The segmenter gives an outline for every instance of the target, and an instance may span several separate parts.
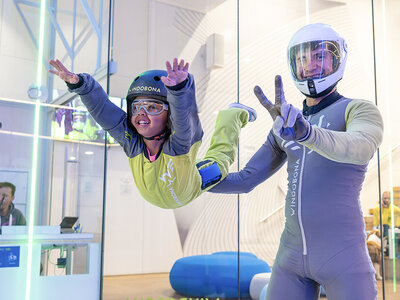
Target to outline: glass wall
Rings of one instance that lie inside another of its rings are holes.
[[[390,198],[393,204],[398,204],[398,190],[396,164],[396,132],[397,120],[394,114],[395,98],[391,89],[395,84],[389,82],[396,77],[392,73],[396,68],[397,61],[393,57],[399,28],[396,16],[397,3],[393,1],[347,1],[335,2],[301,1],[284,1],[276,5],[262,1],[248,1],[240,4],[239,33],[240,37],[240,78],[239,82],[241,101],[252,106],[257,105],[257,99],[253,96],[252,87],[257,84],[261,86],[269,99],[274,100],[274,76],[278,74],[282,75],[286,100],[301,109],[303,98],[292,83],[291,77],[287,66],[286,49],[292,35],[300,27],[308,23],[324,22],[333,25],[347,41],[349,52],[345,74],[338,86],[339,93],[349,98],[369,100],[377,104],[383,116],[385,128],[384,140],[379,153],[370,162],[361,193],[360,203],[366,224],[366,232],[369,233],[379,225],[379,210],[375,209],[378,215],[374,222],[374,209],[379,203],[380,195],[385,191],[393,191]],[[284,203],[287,187],[286,172],[281,170],[248,195],[239,197],[245,201],[241,202],[240,249],[248,249],[272,264],[275,260],[279,239],[285,223]],[[392,234],[398,230],[400,218],[395,207],[391,216],[382,219],[383,223],[393,221],[388,225],[383,225],[382,253],[377,256],[383,260],[375,258],[374,253],[380,251],[380,241],[378,248],[368,245],[371,258],[376,260],[374,265],[377,270],[377,284],[379,299],[397,299],[399,291],[398,278],[398,235]],[[269,114],[265,112],[264,117],[253,125],[261,127],[241,137],[240,166],[244,165],[265,139],[260,139],[259,133],[264,131],[266,136],[272,124]],[[385,269],[385,274],[382,279],[382,262]],[[247,145],[256,145],[255,150]],[[334,223],[331,230],[335,230]]]
[[[195,78],[197,106],[204,133],[197,157],[203,157],[209,147],[219,111],[236,101],[254,108],[259,112],[257,121],[246,125],[241,131],[237,158],[230,168],[231,173],[242,169],[257,150],[263,145],[272,126],[270,115],[259,103],[253,92],[254,85],[260,86],[268,98],[274,101],[274,75],[281,75],[287,101],[301,110],[304,98],[292,83],[287,61],[287,46],[294,31],[308,23],[322,22],[333,25],[347,41],[349,51],[345,74],[338,86],[339,93],[349,98],[362,99],[377,103],[385,123],[384,140],[377,155],[370,161],[361,193],[360,203],[368,234],[380,228],[383,237],[377,248],[369,247],[370,255],[376,250],[377,287],[380,299],[395,299],[399,297],[400,251],[400,217],[395,205],[400,206],[400,174],[397,169],[398,147],[395,86],[397,65],[396,54],[399,26],[398,1],[308,1],[215,0],[210,1],[150,0],[117,1],[109,19],[111,1],[0,1],[0,59],[2,70],[0,92],[0,182],[10,182],[16,186],[15,195],[7,195],[14,190],[9,186],[1,188],[0,275],[11,279],[0,283],[0,287],[10,299],[36,299],[40,292],[43,299],[50,299],[43,291],[67,298],[86,299],[159,299],[192,297],[245,298],[258,299],[264,285],[250,284],[256,273],[268,273],[275,261],[285,220],[285,197],[288,189],[286,165],[252,191],[241,194],[204,193],[186,206],[171,210],[159,208],[144,200],[137,189],[124,151],[92,118],[76,94],[70,93],[62,80],[48,73],[48,60],[58,58],[71,72],[91,74],[109,94],[113,103],[126,111],[126,92],[133,79],[141,72],[151,69],[165,69],[165,61],[180,58],[190,63],[189,71]],[[257,265],[257,269],[249,269],[249,261]],[[265,283],[268,276],[261,275],[260,283]],[[65,228],[58,227],[64,219]]]
[[[169,280],[170,272],[176,262],[182,258],[198,256],[205,261],[211,260],[218,255],[222,255],[230,264],[229,272],[223,272],[225,289],[219,290],[215,297],[236,297],[238,270],[237,264],[238,238],[238,195],[229,195],[204,193],[197,199],[185,206],[174,210],[157,207],[142,199],[132,179],[132,175],[125,154],[120,147],[108,149],[108,158],[107,207],[104,269],[104,299],[122,298],[126,299],[185,297],[182,291],[199,287],[188,286],[179,279],[179,271],[171,273],[176,275],[174,283],[177,290],[173,289]],[[229,104],[238,100],[237,77],[237,7],[235,1],[143,1],[139,0],[115,3],[114,58],[118,65],[118,72],[111,77],[111,96],[124,97],[131,82],[140,73],[149,69],[158,69],[165,70],[165,61],[171,61],[176,57],[190,63],[189,72],[193,74],[195,80],[197,105],[204,133],[197,157],[202,158],[208,149],[219,110],[227,108]],[[189,268],[187,281],[198,277],[207,280],[205,267],[195,270]],[[213,278],[220,278],[221,271],[217,271]],[[211,256],[216,252],[228,252]]]
[[[68,92],[64,81],[49,73],[49,59],[57,58],[72,72],[87,72],[93,74],[106,88],[108,41],[108,4],[103,1],[80,1],[31,1],[0,1],[1,26],[0,59],[3,72],[0,94],[0,176],[2,201],[1,205],[0,270],[2,297],[12,299],[51,299],[55,297],[62,299],[98,299],[100,295],[102,233],[103,221],[103,185],[105,170],[105,133],[88,115],[76,95]],[[111,148],[114,141],[107,140]]]
[[[399,67],[399,63],[396,59],[396,49],[399,43],[398,33],[399,27],[399,22],[395,12],[399,10],[399,3],[396,1],[373,1],[374,25],[375,53],[377,93],[378,104],[385,122],[385,136],[384,141],[380,148],[379,169],[380,198],[375,201],[376,208],[373,213],[381,216],[380,221],[377,225],[381,228],[382,242],[383,262],[382,266],[383,286],[382,291],[385,295],[387,299],[397,299],[400,294],[400,258],[399,254],[400,240],[400,215],[399,182],[400,182],[398,162],[399,121],[396,116],[397,102],[394,100],[396,92],[395,85],[395,70]]]
[[[366,224],[366,232],[369,233],[379,225],[379,208],[377,221],[374,221],[374,208],[379,204],[380,194],[386,191],[393,191],[391,201],[396,204],[398,193],[396,163],[396,132],[397,120],[394,114],[395,98],[391,89],[395,84],[389,82],[395,78],[393,73],[397,63],[393,56],[396,45],[399,26],[396,17],[397,5],[396,1],[350,1],[332,2],[310,1],[284,1],[276,5],[262,1],[248,1],[240,4],[239,30],[240,40],[239,54],[240,70],[239,88],[242,102],[253,106],[257,106],[257,100],[253,95],[252,88],[255,84],[261,86],[269,99],[274,100],[274,76],[278,74],[282,75],[286,100],[301,109],[303,98],[292,83],[287,62],[286,51],[290,38],[297,29],[308,23],[324,22],[333,25],[347,41],[349,52],[345,74],[338,86],[339,93],[350,98],[368,100],[377,103],[384,119],[385,131],[384,140],[379,153],[370,162],[361,193],[360,203]],[[248,249],[264,259],[271,265],[274,261],[285,220],[284,211],[284,201],[287,189],[286,171],[281,170],[248,195],[240,196],[245,201],[241,202],[240,249]],[[397,231],[396,226],[399,219],[394,208],[393,215],[385,220],[393,220],[392,224],[384,226],[382,244],[382,260],[373,264],[378,269],[377,284],[379,299],[397,299],[399,291],[398,278],[398,235],[389,235],[387,228],[392,233]],[[241,169],[265,139],[258,134],[264,131],[266,136],[273,123],[266,111],[263,116],[253,125],[261,127],[241,136],[240,161]],[[382,261],[385,268],[385,275],[382,281]],[[369,247],[371,259],[375,250]],[[336,224],[332,224],[333,231]]]
[[[134,75],[146,69],[164,68],[164,61],[178,56],[191,62],[190,71],[195,76],[199,111],[205,135],[198,156],[204,155],[209,143],[216,118],[216,112],[235,100],[258,109],[258,122],[246,125],[241,134],[238,160],[231,166],[231,171],[240,170],[264,142],[272,124],[269,114],[261,108],[253,92],[253,86],[260,85],[271,100],[274,96],[274,78],[276,74],[282,75],[286,98],[295,106],[301,108],[304,99],[292,83],[287,65],[286,50],[290,38],[296,30],[307,23],[322,22],[332,24],[346,39],[349,49],[349,55],[344,79],[339,83],[339,92],[346,97],[376,102],[383,113],[383,108],[379,98],[379,84],[375,85],[375,75],[381,66],[374,63],[374,51],[383,43],[374,40],[373,29],[378,21],[371,4],[364,1],[323,2],[317,1],[284,1],[277,4],[266,1],[207,1],[186,2],[172,1],[133,1],[131,6],[116,5],[115,34],[115,58],[120,68],[112,78],[111,90],[116,92],[121,97]],[[164,211],[148,205],[138,194],[134,186],[130,186],[130,173],[123,160],[108,164],[108,171],[119,177],[119,182],[110,187],[115,203],[127,205],[130,209],[122,212],[110,203],[107,208],[109,224],[107,237],[105,263],[107,275],[128,275],[123,277],[107,276],[104,290],[110,300],[119,282],[132,283],[133,289],[124,293],[123,297],[184,297],[178,292],[174,291],[168,278],[172,265],[182,257],[189,257],[221,251],[231,251],[250,252],[271,266],[274,262],[285,220],[284,209],[284,200],[287,190],[287,175],[284,167],[272,177],[249,193],[238,196],[206,193],[188,205],[173,211]],[[361,209],[367,223],[367,233],[373,228],[370,212],[379,201],[379,165],[378,156],[374,156],[369,165],[360,199]],[[120,229],[121,220],[129,217],[139,226],[133,226],[133,234],[124,237],[125,248],[121,247],[122,237],[111,233]],[[129,27],[125,21],[133,8],[137,14]],[[120,257],[110,257],[113,253],[136,258],[128,261]],[[378,281],[379,298],[383,297],[383,281]],[[134,33],[135,39],[126,39],[132,32],[131,28],[135,28]],[[164,238],[168,228],[170,238],[167,243]],[[223,41],[224,48],[218,45],[218,38]],[[123,213],[123,218],[109,216]],[[132,203],[130,193],[137,194]],[[155,282],[159,283],[146,286],[146,282]]]

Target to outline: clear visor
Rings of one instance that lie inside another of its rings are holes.
[[[168,105],[163,102],[159,100],[149,99],[139,99],[141,100],[137,100],[133,101],[132,106],[132,114],[133,116],[137,115],[142,108],[143,108],[146,113],[150,115],[158,115],[162,113],[163,111],[168,110]]]
[[[315,41],[307,42],[291,47],[289,50],[288,56],[292,75],[297,81],[303,81],[309,79],[320,79],[335,73],[338,69],[341,63],[340,50],[340,44],[334,41]]]

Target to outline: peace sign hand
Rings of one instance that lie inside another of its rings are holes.
[[[165,86],[174,86],[184,81],[188,76],[188,71],[189,63],[184,64],[186,62],[182,59],[178,65],[178,59],[174,58],[173,62],[173,66],[171,68],[171,64],[168,60],[166,63],[166,67],[168,75],[167,77],[163,76],[162,75],[161,79]]]
[[[277,75],[275,78],[275,104],[271,103],[264,94],[261,88],[257,86],[254,88],[254,92],[260,102],[268,111],[274,121],[273,126],[273,133],[285,140],[291,141],[295,140],[300,142],[305,140],[309,137],[311,130],[311,125],[303,116],[301,111],[290,104],[287,104],[284,94],[281,76]]]
[[[60,78],[68,83],[73,84],[79,83],[79,79],[78,75],[71,72],[57,59],[55,60],[50,59],[49,64],[55,68],[55,70],[49,70],[49,72],[60,77]]]
[[[255,86],[254,91],[255,94],[258,99],[263,106],[267,109],[271,116],[274,121],[275,121],[277,117],[281,115],[281,110],[282,104],[286,104],[286,102],[282,86],[282,82],[281,78],[278,74],[275,78],[275,105],[270,102],[264,94],[262,90],[259,86]]]

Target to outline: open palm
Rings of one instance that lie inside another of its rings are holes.
[[[188,71],[189,63],[184,64],[186,63],[185,62],[182,58],[178,65],[178,59],[174,58],[173,62],[173,66],[171,66],[171,64],[168,60],[166,63],[166,67],[168,75],[166,78],[165,76],[161,77],[161,79],[165,86],[174,86],[182,82],[186,79],[188,75]]]
[[[49,64],[54,67],[55,70],[49,70],[49,72],[59,77],[63,80],[71,84],[75,84],[79,82],[79,78],[77,74],[71,72],[57,59],[53,60],[49,60]]]

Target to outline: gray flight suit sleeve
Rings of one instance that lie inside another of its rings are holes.
[[[363,100],[353,100],[348,105],[345,112],[346,131],[334,131],[323,128],[312,126],[310,137],[305,141],[299,143],[303,145],[323,156],[333,161],[361,165],[367,164],[381,143],[383,138],[383,121],[380,113],[378,109],[372,102]]]
[[[287,157],[285,152],[279,147],[272,132],[270,132],[266,141],[261,147],[253,156],[242,170],[238,172],[228,174],[226,178],[210,190],[208,191],[215,193],[226,193],[230,194],[243,193],[247,193],[253,190],[258,185],[277,172],[286,161]]]
[[[170,138],[163,147],[164,153],[171,155],[178,155],[187,154],[195,143],[201,140],[203,136],[203,132],[198,113],[195,94],[195,82],[192,74],[188,74],[188,77],[185,86],[177,90],[173,89],[170,87],[166,86],[168,93],[167,97],[169,105],[170,115],[169,115],[172,125]]]
[[[83,73],[78,75],[83,79],[83,84],[79,87],[75,89],[69,89],[70,92],[74,92],[80,95],[82,101],[88,110],[90,114],[103,129],[110,133],[123,148],[128,157],[132,157],[136,153],[142,151],[138,144],[138,134],[132,131],[127,125],[127,115],[123,110],[112,103],[108,98],[107,94],[96,80],[88,74]]]

